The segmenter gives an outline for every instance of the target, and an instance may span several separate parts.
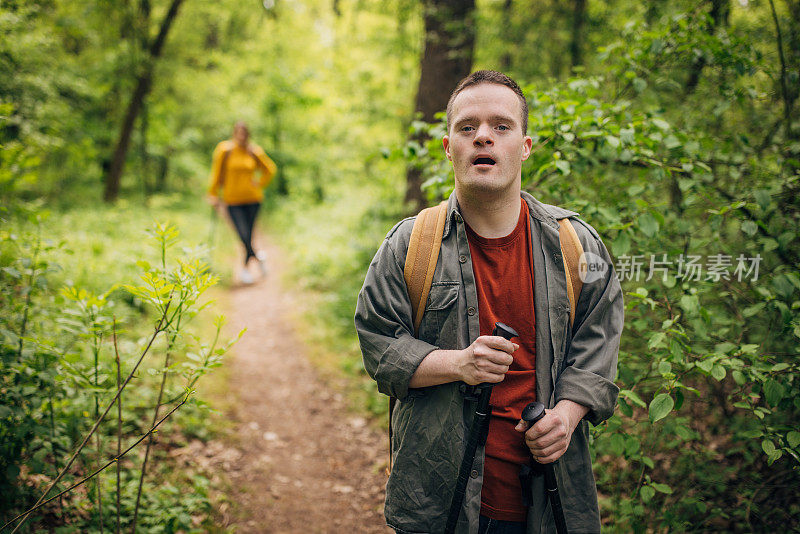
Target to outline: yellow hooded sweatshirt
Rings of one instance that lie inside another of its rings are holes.
[[[222,188],[222,200],[228,205],[246,204],[260,202],[263,198],[263,189],[269,184],[276,173],[277,167],[273,161],[268,157],[261,147],[251,143],[246,149],[229,140],[219,142],[214,151],[210,184],[208,194],[215,197],[219,195],[219,189]],[[256,170],[260,170],[260,178],[257,182],[255,175]]]

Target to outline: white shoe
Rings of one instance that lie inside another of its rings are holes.
[[[258,262],[260,271],[262,277],[267,277],[268,271],[266,260],[266,253],[261,250],[256,251],[256,258]]]
[[[254,279],[253,276],[247,268],[243,267],[239,272],[239,278],[242,284],[249,285],[254,283]]]

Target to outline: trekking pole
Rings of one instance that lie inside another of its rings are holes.
[[[544,469],[546,495],[550,501],[556,527],[557,534],[567,534],[567,530],[565,518],[559,495],[558,486],[553,463],[541,464]],[[531,402],[522,410],[522,419],[529,423],[528,430],[545,415],[545,408],[543,403],[539,402]]]
[[[480,392],[474,417],[452,499],[445,530],[446,534],[454,534],[465,494],[466,487],[472,468],[478,444],[485,444],[488,432],[491,410],[489,403],[493,384],[485,383],[477,386]],[[517,332],[503,323],[497,322],[491,335],[503,337],[508,340],[518,336]]]

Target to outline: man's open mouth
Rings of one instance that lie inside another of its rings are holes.
[[[496,163],[495,160],[489,157],[478,157],[473,161],[473,165],[493,165]]]

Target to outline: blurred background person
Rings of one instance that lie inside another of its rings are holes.
[[[236,274],[242,284],[252,284],[255,278],[249,269],[250,259],[256,259],[262,276],[267,272],[264,251],[255,252],[253,245],[253,231],[255,222],[263,196],[263,189],[269,185],[277,170],[275,163],[269,158],[262,148],[250,141],[250,134],[246,123],[239,121],[234,125],[232,138],[219,143],[214,150],[210,183],[208,194],[209,201],[218,211],[225,207],[232,223],[245,249],[244,263]]]

